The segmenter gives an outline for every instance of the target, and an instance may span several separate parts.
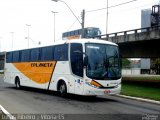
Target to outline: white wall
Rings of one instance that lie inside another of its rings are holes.
[[[142,69],[138,68],[132,68],[130,69],[122,69],[122,75],[140,75],[140,70]]]

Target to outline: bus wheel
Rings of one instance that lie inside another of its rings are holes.
[[[21,85],[20,86],[20,81],[19,77],[16,77],[15,80],[15,84],[17,89],[20,89]]]
[[[64,97],[65,95],[66,97],[67,91],[67,87],[65,83],[66,82],[62,82],[59,87],[59,89],[60,95]]]

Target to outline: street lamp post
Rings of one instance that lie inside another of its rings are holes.
[[[30,40],[29,33],[29,27],[32,25],[27,24],[26,25],[28,28],[28,38],[27,36],[28,40],[28,49],[29,47],[29,38]]]
[[[80,23],[82,30],[82,32],[81,35],[83,39],[84,32],[83,34],[84,30],[84,21],[82,19],[82,24],[80,21],[73,11],[65,1],[61,0],[52,0],[50,1],[58,2],[59,1],[64,3],[68,8],[74,16],[78,21]]]
[[[108,33],[108,0],[107,1],[107,7],[106,20],[106,36]]]
[[[55,14],[59,12],[51,11],[54,15],[54,43],[55,41]]]
[[[13,49],[13,40],[14,32],[9,32],[11,33],[12,45],[12,51]]]

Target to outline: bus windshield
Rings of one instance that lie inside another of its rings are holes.
[[[119,56],[118,47],[113,45],[101,44],[87,43],[86,46],[86,55],[88,59],[88,63],[87,67],[86,74],[89,78],[100,80],[115,80],[120,78],[121,76],[121,69],[120,60]]]
[[[100,34],[101,36],[101,30],[100,32],[99,28],[89,28],[87,29],[86,30],[87,33],[86,36],[87,34],[86,38],[94,38],[99,36]]]

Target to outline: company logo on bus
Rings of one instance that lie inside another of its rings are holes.
[[[53,67],[53,63],[31,63],[31,67]]]

